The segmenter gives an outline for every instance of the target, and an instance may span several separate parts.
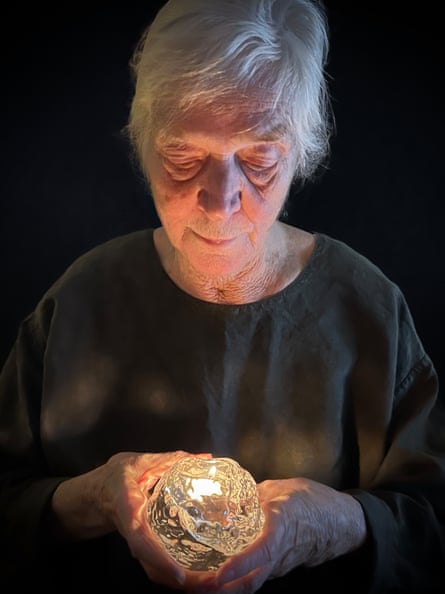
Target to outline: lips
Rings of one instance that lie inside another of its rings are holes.
[[[206,238],[202,237],[201,239],[202,239],[207,243],[208,243],[216,245],[224,245],[232,242],[236,238],[224,239],[220,239]]]
[[[234,237],[226,238],[216,237],[218,238],[212,237],[206,237],[199,234],[195,232],[193,232],[196,237],[208,245],[219,246],[223,246],[228,245],[236,240],[236,236]]]

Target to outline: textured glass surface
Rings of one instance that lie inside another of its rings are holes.
[[[252,476],[235,461],[229,458],[216,458],[208,460],[189,456],[177,462],[158,482],[148,502],[148,518],[154,532],[166,548],[170,555],[182,565],[192,570],[215,570],[231,555],[240,551],[257,537],[263,527],[264,516],[259,503],[256,484]]]

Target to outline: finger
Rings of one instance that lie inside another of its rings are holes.
[[[270,574],[270,566],[264,566],[262,567],[258,567],[247,574],[225,583],[221,585],[218,580],[218,594],[252,594],[258,591],[268,578]]]
[[[138,482],[139,485],[143,485],[144,490],[148,491],[148,492],[152,491],[154,487],[159,480],[159,477],[151,476],[147,476],[145,472],[144,479],[139,479]]]
[[[169,555],[161,544],[147,533],[145,526],[141,525],[133,532],[129,542],[131,551],[134,557],[137,558],[149,575],[164,575],[166,579],[177,585],[182,585],[185,581],[185,569],[178,565],[174,559]]]
[[[258,553],[246,556],[239,556],[239,558],[233,558],[222,566],[218,572],[217,577],[217,582],[219,586],[226,584],[234,583],[239,579],[244,577],[252,572],[255,572],[258,568],[270,563],[268,558],[265,563],[259,561],[263,557],[258,551]]]
[[[185,581],[185,577],[184,572],[173,572],[169,573],[165,571],[155,567],[142,560],[140,563],[143,568],[145,572],[152,582],[166,586],[171,589],[177,590],[182,588]]]
[[[143,471],[137,478],[137,482],[148,488],[152,488],[159,478],[178,461],[186,457],[196,457],[206,459],[211,459],[213,454],[206,452],[195,454],[180,450],[178,451],[170,452],[159,454],[142,454],[138,460],[137,467],[143,469]],[[151,485],[151,487],[147,487],[147,483]]]
[[[186,570],[186,580],[184,584],[185,591],[189,593],[198,593],[207,594],[217,591],[216,572],[212,571],[194,571]]]
[[[240,553],[232,557],[222,565],[218,571],[218,575],[217,579],[219,584],[224,584],[235,580],[250,573],[258,568],[265,567],[272,568],[275,563],[276,535],[276,528],[271,527],[272,521],[270,518],[266,522],[261,535],[250,545]]]

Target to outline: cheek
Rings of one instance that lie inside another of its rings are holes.
[[[157,209],[172,213],[190,210],[196,202],[195,193],[194,189],[190,186],[186,186],[182,183],[174,182],[166,176],[158,175],[152,179],[150,185],[154,202]]]
[[[152,187],[153,199],[156,210],[162,225],[173,243],[177,245],[184,233],[185,229],[195,217],[196,202],[191,191],[187,191],[182,188],[174,188],[175,184],[162,185]]]
[[[262,192],[251,193],[248,200],[245,201],[244,210],[249,218],[259,221],[264,221],[265,224],[272,222],[276,219],[280,212],[286,199],[288,188],[287,184],[279,184]]]
[[[192,194],[191,189],[182,183],[176,182],[166,173],[159,158],[156,153],[150,153],[147,159],[147,170],[150,189],[157,208],[169,208],[171,204],[183,203],[185,199],[189,199]]]

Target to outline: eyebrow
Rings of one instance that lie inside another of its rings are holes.
[[[253,141],[258,143],[263,142],[278,142],[289,138],[289,132],[285,125],[270,122],[261,130],[258,124],[258,134]],[[165,131],[159,135],[159,140],[169,145],[173,145],[186,148],[193,146],[186,142],[183,137],[172,134],[168,131]],[[240,131],[234,134],[234,136],[240,136],[255,132],[255,127],[251,127]]]
[[[158,144],[158,149],[164,152],[173,152],[184,153],[189,152],[199,154],[203,154],[206,152],[204,150],[198,147],[186,142],[182,139],[174,137],[170,138],[166,138],[162,144],[162,146]]]
[[[179,151],[185,151],[189,150],[198,152],[202,152],[201,149],[192,143],[188,142],[181,137],[165,135],[158,140],[160,141],[155,143],[163,150],[173,149]],[[252,139],[251,145],[270,144],[282,144],[286,137],[281,134],[277,134],[276,132],[266,132]],[[240,132],[239,135],[245,134],[247,132]]]
[[[258,137],[258,141],[270,142],[274,142],[281,141],[289,137],[289,132],[282,123],[280,126],[278,123],[269,127],[267,127],[262,131]]]

